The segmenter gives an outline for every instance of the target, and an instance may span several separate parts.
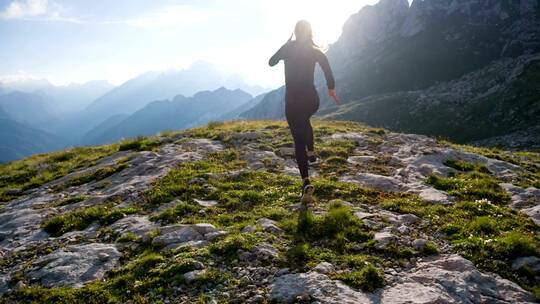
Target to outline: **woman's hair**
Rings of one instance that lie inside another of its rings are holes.
[[[307,21],[305,20],[301,20],[296,23],[294,33],[297,41],[303,42],[307,42],[311,43],[314,47],[318,47],[313,41],[313,36],[311,24]]]

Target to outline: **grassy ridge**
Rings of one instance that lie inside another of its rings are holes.
[[[498,185],[498,181],[484,166],[451,160],[445,164],[457,171],[449,177],[432,176],[426,181],[436,188],[451,192],[459,201],[453,205],[437,205],[428,203],[413,195],[400,193],[388,193],[337,181],[340,175],[354,172],[355,168],[345,162],[357,146],[354,141],[343,139],[321,141],[321,136],[344,132],[358,132],[368,135],[374,146],[383,139],[386,131],[348,122],[314,122],[316,142],[321,160],[319,177],[312,179],[317,191],[316,213],[292,211],[299,198],[300,180],[285,174],[277,166],[265,171],[249,170],[243,156],[242,144],[235,142],[235,132],[257,132],[261,134],[253,144],[261,149],[278,152],[284,147],[293,147],[285,122],[252,122],[212,123],[208,126],[184,131],[183,136],[219,139],[225,143],[226,150],[209,154],[203,161],[181,163],[153,185],[136,204],[135,208],[127,210],[101,206],[89,207],[51,218],[43,227],[54,235],[84,228],[96,221],[105,227],[118,218],[131,213],[147,214],[175,200],[175,205],[155,213],[151,219],[164,224],[189,223],[210,223],[228,232],[228,236],[200,249],[186,248],[176,251],[165,251],[133,235],[111,236],[119,242],[130,244],[124,253],[123,265],[109,273],[106,281],[91,283],[79,289],[28,287],[21,288],[0,301],[12,301],[46,303],[147,303],[160,302],[163,295],[171,296],[177,286],[192,290],[201,301],[207,299],[205,290],[216,289],[231,292],[247,287],[247,283],[235,278],[232,268],[238,265],[238,250],[247,251],[262,243],[269,243],[278,250],[278,259],[264,262],[263,266],[287,267],[296,271],[307,271],[324,260],[331,263],[339,270],[329,275],[361,290],[372,291],[385,285],[383,273],[385,269],[405,264],[413,257],[437,254],[439,250],[433,242],[422,251],[403,245],[391,245],[384,249],[377,249],[373,237],[375,230],[367,226],[353,214],[353,207],[366,204],[400,213],[413,213],[429,223],[424,229],[427,234],[440,233],[454,246],[453,250],[471,260],[479,268],[497,273],[540,295],[538,283],[528,269],[513,270],[511,266],[513,259],[524,256],[540,256],[539,228],[527,217],[507,207],[509,198]],[[262,217],[275,220],[284,233],[278,236],[266,233],[255,223]],[[198,268],[201,262],[208,271],[193,283],[186,284],[182,274]],[[536,168],[538,154],[519,155],[509,154],[513,161]],[[203,208],[197,204],[196,199],[219,201],[218,206]],[[240,232],[247,225],[254,225],[257,231],[246,233]],[[56,203],[60,205],[81,201],[85,198],[75,198]],[[128,143],[127,149],[138,149],[146,144]],[[535,183],[534,171],[528,170],[528,183]]]

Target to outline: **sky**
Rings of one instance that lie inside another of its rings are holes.
[[[267,64],[268,59],[289,37],[297,20],[306,19],[312,23],[315,42],[321,45],[331,44],[339,38],[343,24],[349,16],[357,12],[365,5],[375,4],[379,0],[334,0],[330,1],[304,0],[164,0],[0,0],[0,81],[10,81],[24,79],[46,79],[56,85],[65,85],[71,83],[81,83],[92,80],[105,80],[118,85],[144,72],[187,68],[191,63],[201,60],[212,63],[225,72],[239,74],[250,83],[268,87],[278,87],[283,81],[283,68],[270,68]]]

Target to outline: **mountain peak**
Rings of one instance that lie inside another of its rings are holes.
[[[104,87],[111,88],[116,87],[107,80],[91,80],[81,83],[70,83],[67,87],[77,88],[78,87]]]
[[[198,92],[192,97],[197,98],[208,96],[215,96],[236,95],[242,95],[252,97],[249,93],[246,92],[241,89],[229,89],[224,86],[222,86],[218,88],[213,90],[207,90]]]
[[[410,37],[430,27],[434,23],[441,22],[446,19],[452,17],[459,17],[458,21],[481,25],[496,24],[509,19],[515,19],[538,10],[539,5],[537,0],[506,1],[496,0],[481,1],[475,0],[413,0],[407,19],[401,30],[401,34],[405,37]]]
[[[376,4],[376,6],[380,6],[382,9],[390,12],[395,15],[401,15],[406,13],[409,8],[409,1],[407,0],[380,0],[378,4]]]
[[[407,0],[381,0],[378,4],[371,6],[366,6],[357,13],[351,16],[344,25],[342,34],[335,44],[347,52],[345,56],[349,56],[375,43],[381,42],[396,34],[406,17],[409,9],[409,4]]]

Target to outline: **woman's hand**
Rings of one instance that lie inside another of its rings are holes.
[[[338,97],[335,89],[329,89],[328,91],[328,95],[334,100],[337,105],[339,105],[341,102],[339,97]]]

